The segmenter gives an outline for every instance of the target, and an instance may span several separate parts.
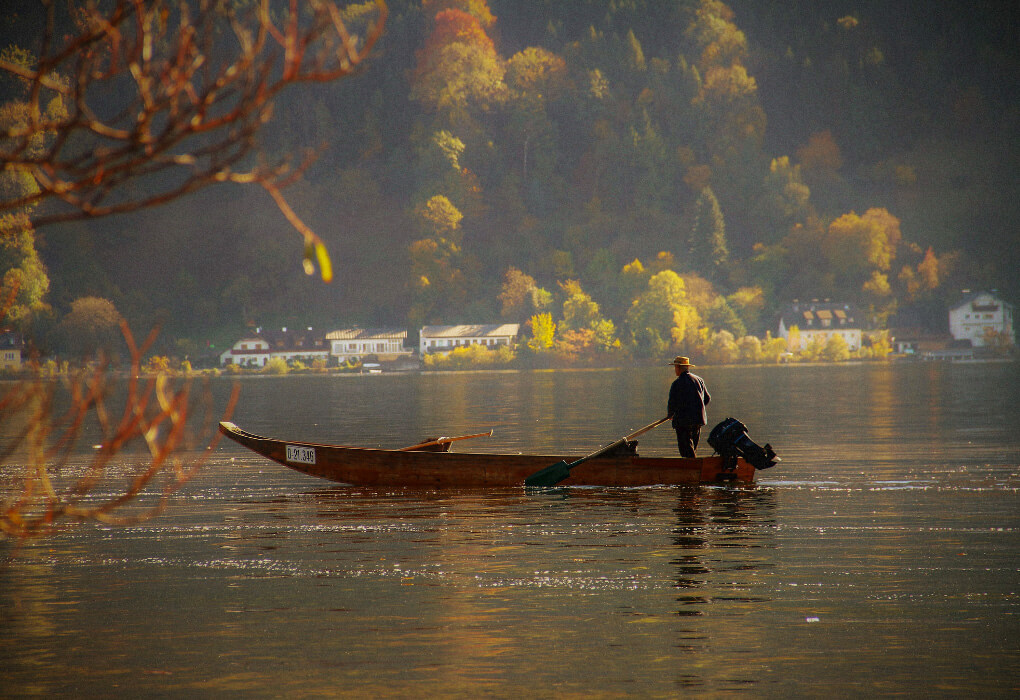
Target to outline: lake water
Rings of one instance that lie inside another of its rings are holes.
[[[8,560],[0,568],[0,696],[125,697],[821,697],[1015,697],[1020,688],[1020,373],[1015,363],[700,368],[712,394],[710,425],[731,415],[746,423],[754,440],[772,443],[784,461],[750,487],[518,489],[432,492],[374,491],[307,478],[225,442],[162,517],[130,528],[79,526],[17,549],[0,545]],[[626,370],[246,378],[233,420],[250,431],[299,440],[399,447],[429,437],[495,430],[494,437],[455,444],[459,451],[586,453],[664,415],[671,367]],[[672,454],[676,443],[667,425],[641,437],[641,454]],[[217,379],[212,390],[221,406],[231,382]]]

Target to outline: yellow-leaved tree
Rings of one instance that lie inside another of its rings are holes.
[[[531,337],[528,341],[528,347],[535,351],[547,350],[553,346],[556,329],[556,325],[552,317],[551,313],[546,312],[532,316],[530,320],[531,330]]]
[[[665,270],[650,277],[646,290],[633,302],[627,313],[627,326],[632,347],[637,354],[648,357],[660,357],[686,342],[696,331],[700,317],[688,300],[684,280],[672,270]]]

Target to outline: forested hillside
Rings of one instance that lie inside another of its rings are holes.
[[[289,202],[330,247],[337,279],[329,285],[301,273],[301,242],[263,193],[224,185],[160,210],[40,230],[35,241],[49,276],[50,327],[82,296],[106,297],[136,325],[164,318],[168,334],[193,347],[231,339],[247,324],[320,326],[518,321],[546,341],[591,351],[627,346],[639,357],[683,349],[695,355],[717,331],[764,336],[778,308],[794,298],[827,298],[860,305],[877,328],[898,312],[936,329],[945,324],[945,307],[963,287],[996,287],[1015,303],[1020,296],[1016,10],[1011,3],[809,2],[604,0],[393,0],[384,35],[363,72],[335,84],[303,86],[278,100],[266,150],[291,155],[314,147],[318,160],[287,193]],[[344,11],[352,28],[368,9],[354,4]]]

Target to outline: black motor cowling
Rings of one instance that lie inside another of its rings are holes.
[[[735,457],[741,457],[758,469],[767,469],[781,461],[768,443],[763,448],[751,440],[748,435],[746,426],[736,419],[729,417],[714,427],[708,438],[708,443],[712,448],[726,459],[735,461]]]

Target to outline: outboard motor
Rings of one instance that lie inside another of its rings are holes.
[[[766,469],[772,467],[780,460],[770,445],[766,444],[763,448],[750,439],[745,425],[736,419],[729,417],[713,428],[708,438],[709,445],[724,458],[724,469],[731,470],[735,467],[737,457],[742,457],[757,469]]]

